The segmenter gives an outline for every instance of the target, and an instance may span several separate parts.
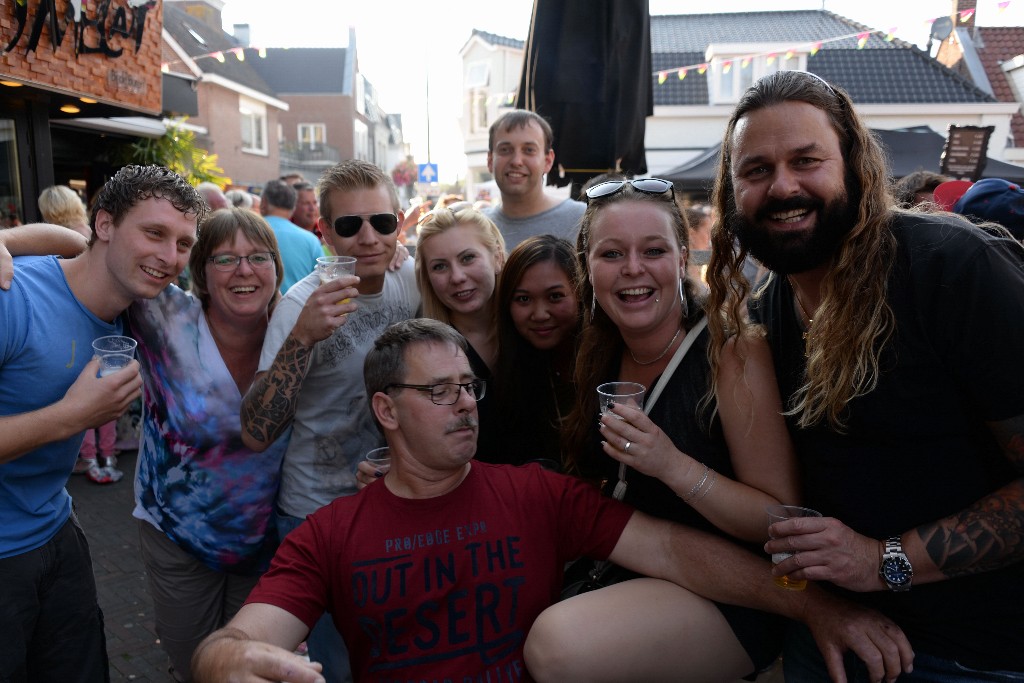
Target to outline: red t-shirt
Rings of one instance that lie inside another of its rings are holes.
[[[352,496],[339,498],[313,515],[286,538],[269,568],[246,602],[277,605],[312,626],[324,611],[330,612],[348,647],[356,680],[392,683],[414,681],[511,683],[530,680],[522,660],[523,643],[535,616],[558,599],[565,562],[583,555],[603,560],[612,551],[633,511],[628,506],[600,495],[595,487],[535,466],[513,467],[476,462],[458,489],[433,499],[400,499],[379,482]]]

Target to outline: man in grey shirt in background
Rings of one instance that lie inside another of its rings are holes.
[[[537,235],[550,234],[575,242],[577,224],[585,209],[585,204],[570,199],[549,195],[544,190],[544,177],[551,169],[554,160],[553,133],[549,123],[536,113],[525,110],[513,110],[498,118],[492,125],[489,132],[488,170],[492,173],[501,195],[501,204],[484,212],[500,229],[509,251],[526,238]]]

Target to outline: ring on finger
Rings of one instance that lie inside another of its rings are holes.
[[[632,442],[627,440],[624,446],[623,450],[627,455],[629,452],[629,450],[632,444]]]

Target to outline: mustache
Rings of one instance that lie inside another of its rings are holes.
[[[445,434],[451,433],[464,428],[478,429],[478,420],[474,417],[466,415],[446,425]]]
[[[824,202],[820,200],[804,196],[796,196],[783,199],[769,199],[756,211],[755,218],[759,220],[763,220],[768,219],[771,214],[779,213],[796,210],[820,210],[824,207]]]

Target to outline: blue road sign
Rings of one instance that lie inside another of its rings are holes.
[[[418,165],[418,182],[425,183],[435,183],[438,179],[438,164],[430,163]]]

